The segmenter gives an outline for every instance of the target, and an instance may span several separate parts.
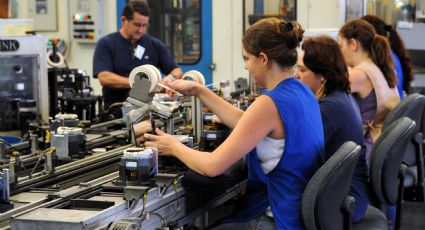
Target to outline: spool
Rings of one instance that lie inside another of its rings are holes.
[[[78,119],[78,115],[76,114],[66,114],[58,113],[60,114],[56,114],[55,117],[56,120],[62,119],[67,120],[73,120]]]
[[[133,85],[136,79],[147,78],[151,83],[149,90],[149,93],[152,93],[156,91],[159,81],[160,83],[161,77],[161,73],[155,66],[147,64],[145,65],[139,66],[133,69],[130,74],[129,77],[129,81],[130,87],[133,87]]]
[[[68,134],[69,135],[78,135],[83,133],[83,132],[82,128],[74,127],[70,127],[62,126],[58,128],[56,132],[57,134],[62,135]]]
[[[184,74],[182,78],[184,80],[190,80],[194,81],[203,85],[205,85],[205,79],[202,73],[198,71],[194,70],[191,70],[185,73]]]
[[[60,59],[56,62],[52,61],[50,57],[53,53],[54,52],[50,50],[49,52],[48,50],[47,57],[47,62],[49,66],[54,67],[59,67],[63,65],[65,60],[64,61],[64,57],[60,54],[62,53],[56,52],[56,54],[59,58]]]

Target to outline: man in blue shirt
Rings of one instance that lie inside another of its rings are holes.
[[[128,77],[132,69],[138,66],[146,64],[150,64],[155,66],[168,76],[163,78],[162,83],[167,85],[172,82],[175,78],[181,78],[183,72],[177,65],[166,46],[159,40],[146,34],[149,23],[150,8],[143,1],[130,1],[124,8],[121,18],[122,22],[121,29],[102,38],[97,43],[93,59],[93,76],[99,79],[100,83],[103,87],[104,107],[107,108],[112,104],[116,102],[123,102],[128,96],[130,87]]]

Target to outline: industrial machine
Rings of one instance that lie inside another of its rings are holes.
[[[2,109],[0,112],[0,132],[16,130],[28,131],[28,121],[39,119],[46,121],[48,120],[48,103],[46,56],[46,49],[47,39],[39,35],[30,35],[26,36],[0,36],[0,106]]]
[[[199,146],[201,150],[206,151],[211,151],[217,148],[227,137],[230,133],[230,129],[223,125],[218,123],[213,123],[212,120],[213,114],[210,112],[206,111],[201,115],[203,115],[202,124],[202,132]]]
[[[133,127],[139,121],[147,119],[154,125],[175,136],[182,142],[194,148],[199,148],[193,137],[198,127],[190,129],[182,128],[191,123],[197,123],[193,119],[202,117],[194,115],[197,110],[190,97],[170,101],[164,96],[156,95],[156,89],[159,85],[156,76],[159,72],[151,66],[145,66],[137,69],[131,78],[132,88],[126,105],[123,109],[124,113],[123,119],[97,124],[81,129],[76,115],[62,114],[50,121],[51,146],[45,149],[34,149],[34,153],[23,156],[11,154],[11,149],[19,149],[14,146],[5,146],[6,161],[2,168],[1,193],[6,195],[0,205],[4,210],[0,215],[0,227],[9,227],[13,229],[157,229],[179,229],[197,223],[202,229],[227,213],[222,211],[222,206],[230,204],[244,192],[246,174],[243,169],[243,164],[238,164],[222,176],[214,178],[207,178],[189,170],[175,158],[158,157],[157,150],[135,145],[144,144],[135,142]],[[72,152],[80,144],[72,138],[79,139],[83,135],[86,148],[92,155],[84,155],[84,159],[74,158]],[[44,168],[30,172],[30,177],[25,173],[20,173],[30,160],[33,159]],[[193,73],[185,75],[185,79],[203,80]],[[114,128],[119,124],[127,128],[120,130],[108,130],[109,126]],[[57,159],[69,157],[69,161]],[[127,144],[131,139],[134,144]],[[11,171],[13,175],[5,176]],[[119,144],[110,147],[112,143]],[[195,220],[203,219],[201,223]],[[30,148],[28,143],[25,148]]]
[[[90,77],[83,71],[78,69],[62,68],[55,68],[57,67],[48,69],[50,105],[49,115],[52,117],[59,113],[76,113],[80,119],[84,121],[93,121],[96,117],[96,108],[100,112],[102,112],[102,99],[100,96],[94,95],[90,86]]]
[[[192,124],[192,128],[190,129],[196,130],[197,123],[193,121],[196,116],[196,108],[194,108],[195,104],[190,103],[190,111],[185,110],[184,102],[182,97],[178,97],[173,101],[169,101],[168,96],[162,97],[155,93],[161,84],[159,82],[161,78],[159,70],[155,67],[151,65],[143,65],[132,70],[129,77],[132,88],[127,99],[127,103],[125,103],[123,109],[124,119],[127,123],[127,127],[132,131],[135,124],[143,120],[150,119],[152,124],[153,128],[158,127],[157,123],[158,119],[164,131],[170,134],[184,134],[181,127],[177,126],[180,124],[187,124],[188,119],[183,117],[183,113],[191,113],[190,117]]]
[[[129,148],[125,150],[121,159],[120,166],[120,178],[124,185],[148,185],[151,183],[151,179],[158,173],[158,155],[156,149],[146,148],[139,148]]]

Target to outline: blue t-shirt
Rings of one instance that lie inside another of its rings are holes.
[[[363,128],[359,110],[355,100],[350,94],[340,91],[334,91],[334,92],[322,98],[319,102],[324,130],[325,146],[325,159],[328,160],[338,149],[341,145],[348,141],[352,141],[364,147]],[[354,222],[361,220],[363,218],[367,208],[368,202],[367,192],[368,174],[367,166],[365,158],[365,149],[362,147],[362,152],[357,163],[350,188],[349,194],[355,198],[355,211],[352,218]]]
[[[96,79],[99,73],[103,71],[109,71],[124,77],[128,77],[132,69],[141,65],[148,64],[154,65],[164,73],[167,74],[171,72],[174,68],[178,67],[171,55],[167,47],[159,40],[148,35],[144,35],[137,43],[134,48],[129,40],[124,38],[119,32],[114,32],[100,39],[97,43],[93,59],[93,75]],[[103,93],[105,108],[115,102],[123,102],[128,96],[129,89],[114,89],[107,87],[103,87],[102,91]],[[140,59],[134,56],[134,49],[139,45],[145,49],[141,58]]]
[[[395,68],[397,76],[398,81],[397,86],[397,87],[401,101],[403,98],[403,72],[399,58],[392,50],[393,61],[394,59]]]
[[[264,93],[272,99],[281,117],[285,132],[285,144],[283,153],[279,162],[275,168],[267,174],[262,169],[255,149],[246,156],[246,161],[248,165],[248,181],[246,191],[246,200],[244,209],[230,217],[224,222],[245,222],[253,219],[263,214],[270,205],[277,229],[304,229],[301,214],[301,199],[306,185],[322,163],[322,152],[324,147],[323,130],[318,102],[308,87],[294,78],[290,78],[281,82],[272,90]]]

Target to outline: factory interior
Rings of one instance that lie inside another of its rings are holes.
[[[205,229],[304,229],[308,230],[349,229],[425,229],[425,165],[424,161],[425,101],[425,0],[71,0],[0,0],[0,229],[74,230],[79,229],[115,230],[134,229],[192,230]]]

